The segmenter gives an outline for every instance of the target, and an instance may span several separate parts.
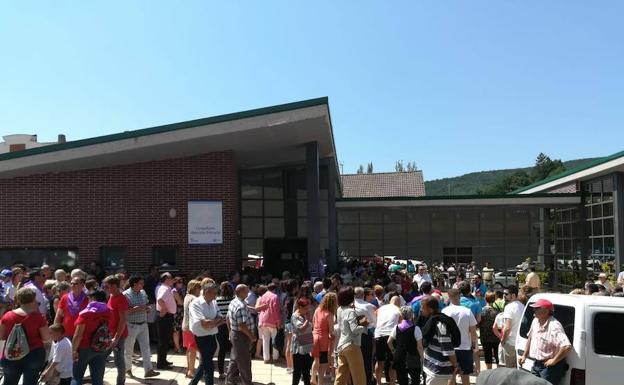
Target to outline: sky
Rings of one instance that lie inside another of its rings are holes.
[[[9,1],[0,3],[0,134],[27,133],[38,134],[41,141],[53,141],[60,132],[73,140],[324,96],[329,99],[336,146],[343,173],[354,173],[360,164],[373,162],[375,171],[393,171],[396,160],[415,161],[427,180],[483,170],[529,166],[540,151],[561,160],[601,156],[624,150],[624,22],[624,1],[547,1],[235,1],[108,1]]]

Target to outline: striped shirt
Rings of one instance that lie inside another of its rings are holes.
[[[240,331],[240,324],[246,324],[250,330],[253,328],[253,321],[249,310],[245,302],[240,299],[236,296],[231,302],[228,309],[227,317],[229,321],[230,325],[232,331]]]
[[[148,304],[148,298],[146,293],[143,289],[138,293],[130,288],[123,292],[123,294],[126,298],[130,309],[136,306],[142,306]],[[138,324],[147,322],[147,311],[141,311],[139,312],[127,312],[127,322],[133,324]]]
[[[216,297],[216,303],[220,313],[223,317],[226,317],[231,301],[235,298],[228,298],[220,296]]]
[[[455,350],[451,339],[451,335],[445,324],[439,321],[436,326],[436,332],[424,352],[424,370],[427,375],[439,378],[442,377],[446,377],[451,378],[453,371],[453,367],[448,357],[455,355]]]

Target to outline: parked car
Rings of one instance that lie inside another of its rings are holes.
[[[513,270],[508,271],[496,272],[493,278],[493,288],[497,290],[501,290],[506,287],[512,284],[517,285],[517,271]]]
[[[554,316],[562,325],[573,347],[566,360],[569,368],[561,384],[578,385],[582,384],[619,385],[623,384],[622,375],[622,367],[624,367],[624,327],[624,298],[546,293],[533,295],[525,308],[521,325],[515,345],[518,358],[523,355],[526,344],[527,335],[533,318],[533,307],[527,306],[539,299],[545,298],[554,304]],[[521,368],[530,372],[534,360],[529,356]]]

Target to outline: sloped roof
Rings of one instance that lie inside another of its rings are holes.
[[[425,186],[422,171],[405,172],[371,173],[341,175],[341,179],[343,188],[343,198],[370,198],[393,197],[419,197],[425,195]]]
[[[619,162],[620,166],[624,157],[624,151],[621,151],[614,154],[588,162],[562,172],[513,191],[509,194],[521,194],[538,192],[546,190],[552,187],[556,187],[560,184],[558,182],[561,184],[572,182],[577,178],[595,177],[591,174],[601,166],[608,167],[610,163]]]

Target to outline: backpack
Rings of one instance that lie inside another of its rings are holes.
[[[90,347],[96,352],[104,352],[110,350],[112,346],[112,337],[108,325],[106,321],[102,321],[98,327],[92,335]]]
[[[27,315],[20,323],[16,323],[13,327],[6,340],[3,355],[5,359],[13,361],[23,359],[30,351],[28,340],[24,329],[21,322],[22,322],[29,316]]]

